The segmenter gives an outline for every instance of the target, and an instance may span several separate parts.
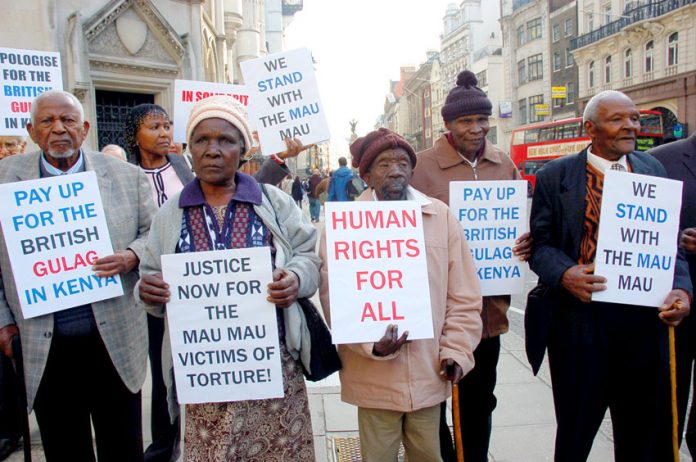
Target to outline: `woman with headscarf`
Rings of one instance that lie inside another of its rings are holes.
[[[142,104],[132,108],[125,120],[124,134],[130,161],[141,167],[150,181],[154,202],[159,208],[171,197],[183,189],[194,177],[184,158],[169,152],[172,144],[172,126],[169,116],[163,108],[154,104]],[[152,442],[145,452],[144,458],[145,462],[168,462],[177,458],[179,454],[180,426],[178,421],[170,422],[167,403],[167,391],[163,380],[161,355],[164,331],[164,320],[148,314],[148,352],[152,381],[151,412],[151,424]]]
[[[184,461],[301,461],[314,460],[312,429],[300,360],[308,361],[309,352],[306,346],[309,333],[296,300],[313,294],[317,289],[319,260],[315,254],[316,231],[286,194],[272,186],[265,186],[265,193],[254,178],[238,171],[240,160],[252,141],[244,107],[231,97],[216,96],[199,101],[191,111],[186,130],[188,144],[197,178],[163,206],[153,220],[146,251],[140,266],[141,280],[135,294],[150,314],[165,317],[169,293],[167,284],[162,280],[160,256],[166,254],[261,246],[271,246],[274,263],[273,280],[267,285],[268,300],[276,305],[283,370],[284,398],[186,405]],[[170,394],[170,403],[175,403],[171,349],[166,335],[163,370]],[[178,413],[178,406],[170,404],[170,413]]]

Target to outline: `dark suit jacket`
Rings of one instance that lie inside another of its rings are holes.
[[[569,294],[561,285],[561,277],[566,270],[578,263],[585,210],[586,174],[587,152],[584,150],[578,154],[564,157],[550,162],[537,172],[536,183],[531,213],[531,233],[534,243],[529,263],[531,268],[539,277],[541,282],[549,287],[549,303],[535,305],[531,313],[527,307],[528,325],[527,337],[528,347],[534,351],[532,355],[528,350],[528,356],[533,366],[541,363],[549,333],[552,328],[553,311],[560,305],[575,303],[576,299]],[[657,160],[644,153],[635,152],[628,155],[628,161],[634,173],[663,177],[667,176],[665,170]],[[684,289],[691,293],[692,288],[688,275],[688,268],[681,252],[675,266],[675,275],[673,287]],[[545,308],[542,313],[540,307]]]
[[[661,162],[665,169],[669,178],[683,181],[682,206],[680,225],[680,229],[696,227],[696,133],[689,138],[660,146],[648,152]],[[689,263],[692,284],[696,285],[696,254],[689,254],[685,257]]]

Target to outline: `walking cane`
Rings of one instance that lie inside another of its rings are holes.
[[[668,326],[669,350],[670,386],[671,401],[672,421],[672,444],[674,459],[675,462],[679,462],[680,456],[679,457],[678,428],[677,395],[676,368],[675,330],[673,326]],[[681,309],[684,307],[680,299],[675,302],[676,309]]]
[[[17,378],[18,390],[18,400],[19,400],[21,427],[23,439],[24,458],[25,462],[32,462],[31,451],[31,442],[27,409],[27,400],[26,391],[21,342],[19,336],[15,335],[12,339],[12,348],[13,352],[12,363]]]
[[[461,432],[460,407],[459,406],[459,389],[457,383],[453,382],[452,385],[452,414],[455,439],[455,451],[456,449],[457,462],[464,462],[463,448]]]

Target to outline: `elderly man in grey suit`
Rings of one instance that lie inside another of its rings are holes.
[[[15,282],[20,275],[13,275],[4,238],[0,236],[0,347],[7,355],[12,356],[11,338],[19,332],[21,336],[28,403],[35,410],[47,461],[94,461],[91,427],[95,430],[98,461],[142,461],[141,402],[140,392],[146,373],[147,346],[145,313],[135,307],[132,291],[138,278],[136,272],[147,239],[151,218],[155,210],[147,178],[137,167],[98,153],[86,152],[81,146],[89,130],[80,102],[68,92],[52,91],[38,96],[33,104],[31,122],[27,127],[30,137],[42,150],[4,159],[0,175],[0,184],[88,171],[95,171],[115,254],[97,259],[92,269],[99,278],[120,274],[124,292],[122,296],[24,320],[20,307]]]

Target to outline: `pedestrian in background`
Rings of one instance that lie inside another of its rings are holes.
[[[312,222],[319,222],[320,219],[321,207],[320,201],[316,191],[316,188],[322,180],[319,170],[315,168],[312,174],[308,179],[307,184],[307,195],[309,202],[310,214]]]
[[[328,189],[328,196],[327,200],[332,201],[348,201],[353,199],[348,196],[347,187],[353,178],[353,173],[351,169],[347,167],[347,161],[345,157],[338,158],[339,168],[334,171]]]

